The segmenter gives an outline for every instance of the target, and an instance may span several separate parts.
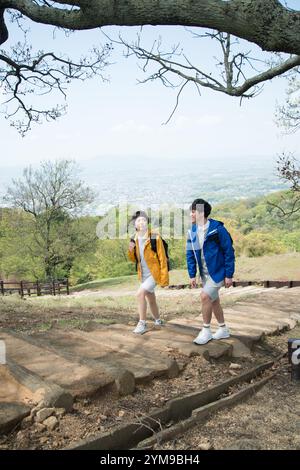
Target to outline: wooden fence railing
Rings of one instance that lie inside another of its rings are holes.
[[[233,287],[244,287],[254,285],[263,286],[261,287],[269,288],[273,287],[278,288],[286,287],[290,288],[295,287],[300,287],[300,281],[277,281],[268,280],[264,281],[233,281]],[[190,284],[180,284],[176,285],[169,285],[169,289],[181,289],[190,288]],[[198,287],[200,287],[199,284]]]
[[[49,282],[43,282],[37,281],[33,282],[29,281],[6,281],[0,280],[0,295],[7,295],[15,293],[19,293],[20,297],[35,295],[39,296],[46,295],[51,295],[70,294],[69,281],[67,278],[63,280],[56,280]],[[277,281],[268,280],[264,281],[233,281],[233,287],[244,287],[254,285],[259,285],[266,288],[270,288],[272,287],[279,288],[286,287],[290,288],[295,287],[300,287],[300,281]],[[180,284],[176,285],[169,285],[169,289],[181,289],[190,288],[190,284]]]
[[[69,282],[68,278],[63,280],[55,280],[47,282],[42,282],[38,280],[33,282],[31,281],[6,281],[0,280],[0,295],[7,295],[15,293],[18,293],[21,297],[35,295],[39,296],[46,295],[56,295],[65,294],[69,295]]]

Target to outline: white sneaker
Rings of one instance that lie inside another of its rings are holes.
[[[212,336],[211,329],[209,328],[204,328],[204,326],[198,335],[193,341],[194,343],[199,345],[203,345],[207,343],[214,338]]]
[[[138,334],[144,334],[147,330],[146,322],[142,321],[139,321],[136,327],[133,331],[133,333]]]
[[[154,325],[155,324],[157,326],[163,326],[164,324],[163,319],[162,321],[159,317],[159,319],[155,319]]]
[[[228,328],[226,327],[219,327],[217,331],[212,335],[212,338],[215,340],[225,339],[230,337],[230,333]]]

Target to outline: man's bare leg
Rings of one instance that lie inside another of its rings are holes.
[[[225,323],[224,317],[224,313],[222,307],[220,303],[220,299],[218,297],[213,303],[213,312],[218,322],[219,326],[218,330],[213,334],[213,339],[217,340],[220,339],[225,339],[230,337],[230,333]]]
[[[203,321],[204,325],[210,325],[212,317],[212,313],[213,305],[210,297],[204,292],[202,292],[201,295],[202,309],[202,313]]]
[[[219,298],[212,302],[212,309],[215,316],[219,324],[220,325],[225,323],[224,317],[224,313],[222,307],[220,303],[220,299]]]
[[[210,325],[212,317],[212,302],[210,297],[204,292],[202,292],[201,295],[202,308],[203,326],[202,330],[199,332],[198,336],[194,339],[194,343],[201,345],[205,344],[209,341],[212,340],[212,335],[210,327]]]

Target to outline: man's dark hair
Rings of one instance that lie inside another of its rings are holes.
[[[147,214],[145,213],[147,212],[141,211],[136,211],[134,215],[132,216],[131,221],[131,222],[135,222],[135,221],[138,217],[142,217],[146,219],[149,224],[149,219]]]
[[[206,218],[210,215],[212,208],[210,204],[205,200],[200,198],[194,200],[190,207],[190,210],[198,210],[198,212],[202,212],[202,206],[204,209],[204,217]]]

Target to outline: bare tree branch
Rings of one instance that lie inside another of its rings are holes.
[[[300,197],[298,197],[292,202],[284,198],[282,200],[283,203],[289,203],[289,208],[288,210],[286,209],[281,205],[276,204],[269,201],[267,201],[267,204],[274,208],[278,209],[280,213],[280,216],[283,218],[289,217],[299,211],[300,211]]]
[[[145,81],[154,80],[158,78],[163,81],[166,80],[166,74],[177,76],[186,82],[192,82],[202,87],[206,87],[236,97],[252,97],[256,95],[259,90],[258,85],[275,77],[279,76],[300,65],[300,56],[294,56],[254,76],[247,78],[243,69],[247,63],[253,68],[252,61],[256,60],[250,57],[249,53],[239,53],[231,55],[231,39],[230,35],[221,33],[210,35],[219,41],[222,49],[223,57],[217,64],[222,66],[222,82],[214,77],[209,72],[205,72],[197,66],[193,65],[183,52],[178,50],[178,46],[174,47],[170,52],[163,52],[159,41],[154,43],[150,52],[141,46],[141,38],[139,34],[136,43],[130,44],[120,37],[118,42],[127,48],[127,57],[134,55],[139,59],[145,62],[143,69],[145,72],[150,62],[156,63],[160,66],[158,71],[150,76]],[[174,57],[184,58],[181,62],[173,60]],[[168,84],[170,87],[171,81],[169,78]],[[239,84],[242,79],[243,84]]]
[[[300,56],[294,56],[284,60],[280,57],[274,58],[267,70],[262,71],[258,69],[257,64],[266,66],[266,62],[260,59],[251,56],[251,51],[245,52],[231,50],[238,42],[237,38],[233,38],[228,34],[218,32],[212,33],[199,34],[191,33],[198,39],[211,38],[219,43],[223,58],[215,58],[219,76],[215,75],[213,71],[204,71],[198,66],[194,65],[178,45],[173,46],[170,51],[163,51],[161,39],[155,41],[150,51],[141,46],[141,35],[137,35],[137,40],[133,43],[129,43],[120,36],[118,40],[108,39],[118,44],[126,47],[125,57],[134,55],[144,64],[140,67],[146,74],[151,64],[158,65],[158,70],[151,74],[145,79],[138,82],[145,83],[149,81],[160,80],[165,87],[179,88],[175,106],[167,122],[169,122],[178,106],[179,97],[184,87],[190,83],[195,84],[199,92],[199,87],[208,88],[234,97],[249,98],[256,96],[261,92],[264,82],[281,75],[293,69],[300,64]],[[250,77],[246,76],[254,70],[259,73]]]
[[[268,201],[269,205],[279,210],[279,215],[282,217],[289,217],[294,214],[300,211],[300,168],[299,163],[294,156],[290,153],[284,153],[280,155],[277,161],[277,171],[280,179],[291,184],[289,192],[285,195],[281,195],[281,202],[282,203],[278,204]]]
[[[277,124],[284,129],[285,133],[294,133],[300,129],[300,67],[293,69],[288,79],[288,87],[286,93],[286,101],[284,105],[277,106],[276,112],[276,116]]]
[[[20,120],[12,120],[11,124],[18,129],[22,136],[29,130],[32,122],[39,123],[41,119],[54,120],[63,114],[67,108],[65,104],[48,109],[39,109],[32,103],[37,101],[36,97],[56,91],[66,100],[66,86],[74,79],[83,81],[94,76],[100,76],[102,80],[106,80],[102,74],[103,69],[108,65],[107,58],[111,50],[111,45],[107,44],[101,50],[94,48],[89,55],[76,61],[64,56],[59,56],[51,52],[38,51],[35,53],[25,40],[24,44],[18,43],[12,50],[10,56],[4,51],[0,49],[0,59],[7,67],[0,67],[0,76],[2,95],[8,97],[3,104],[7,106],[2,112],[6,118],[13,118],[16,114],[23,116]]]
[[[300,192],[300,168],[299,163],[296,159],[292,153],[284,153],[279,156],[277,163],[278,165],[277,169],[279,176],[282,180],[291,183],[291,190],[294,192]]]
[[[179,99],[182,92],[184,88],[188,83],[188,81],[185,81],[182,86],[181,86],[176,98],[176,103],[174,108],[172,112],[166,122],[164,123],[165,125],[169,123],[173,116],[176,111],[177,108],[179,104]]]

